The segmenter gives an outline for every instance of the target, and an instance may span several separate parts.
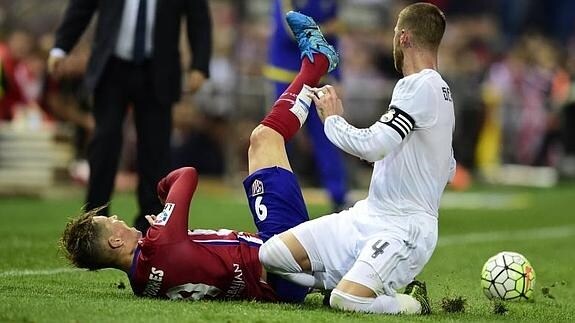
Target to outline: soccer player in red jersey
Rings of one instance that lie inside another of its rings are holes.
[[[189,207],[198,182],[197,171],[191,167],[181,168],[172,172],[158,183],[157,192],[165,207],[160,214],[147,216],[151,226],[144,237],[136,228],[129,227],[116,216],[109,217],[97,216],[97,209],[89,211],[68,223],[61,240],[63,248],[68,258],[75,266],[92,270],[104,268],[114,268],[127,272],[133,292],[139,296],[194,300],[203,299],[243,299],[269,301],[302,302],[309,288],[297,285],[264,270],[258,258],[258,252],[262,242],[309,219],[300,188],[292,171],[285,149],[285,144],[299,129],[305,121],[312,101],[310,86],[316,86],[322,76],[336,67],[339,59],[334,49],[327,43],[311,18],[290,11],[286,17],[288,23],[298,38],[306,40],[299,43],[302,54],[302,65],[298,75],[284,93],[275,103],[270,113],[252,132],[248,152],[249,176],[243,181],[249,205],[258,233],[253,234],[229,230],[188,230]]]

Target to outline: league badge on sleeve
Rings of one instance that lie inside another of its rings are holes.
[[[158,214],[154,223],[154,225],[165,226],[167,223],[172,213],[175,206],[175,204],[173,203],[166,203],[163,210],[160,214]]]

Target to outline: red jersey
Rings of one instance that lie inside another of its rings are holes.
[[[191,198],[197,186],[197,174],[195,168],[187,167],[172,172],[158,183],[158,196],[165,201],[165,208],[157,217],[154,223],[148,231],[147,236],[140,241],[135,253],[129,277],[133,292],[140,296],[197,300],[205,298],[216,299],[242,299],[266,301],[276,301],[277,297],[271,287],[261,279],[262,267],[258,257],[258,251],[262,242],[256,235],[228,230],[188,230],[188,215]]]

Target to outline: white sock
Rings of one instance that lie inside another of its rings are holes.
[[[298,119],[300,123],[300,128],[304,124],[306,120],[309,113],[310,107],[311,109],[312,99],[307,96],[312,93],[309,86],[304,84],[301,90],[297,96],[294,104],[290,110]]]
[[[394,296],[382,295],[375,298],[367,297],[362,297],[353,295],[334,289],[332,292],[330,299],[330,306],[342,310],[360,312],[386,314],[421,314],[421,306],[419,302],[409,295],[401,294],[397,294]]]
[[[397,293],[395,296],[399,304],[401,310],[400,311],[405,314],[420,314],[422,309],[421,304],[421,303],[411,296],[406,294]]]

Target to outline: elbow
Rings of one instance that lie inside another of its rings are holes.
[[[176,175],[176,179],[180,179],[187,182],[190,186],[193,192],[196,189],[198,181],[198,175],[197,170],[193,167],[183,167],[176,171],[179,173]]]
[[[373,163],[382,159],[385,157],[385,153],[381,151],[372,150],[368,150],[360,154],[358,154],[358,157],[370,163]]]

